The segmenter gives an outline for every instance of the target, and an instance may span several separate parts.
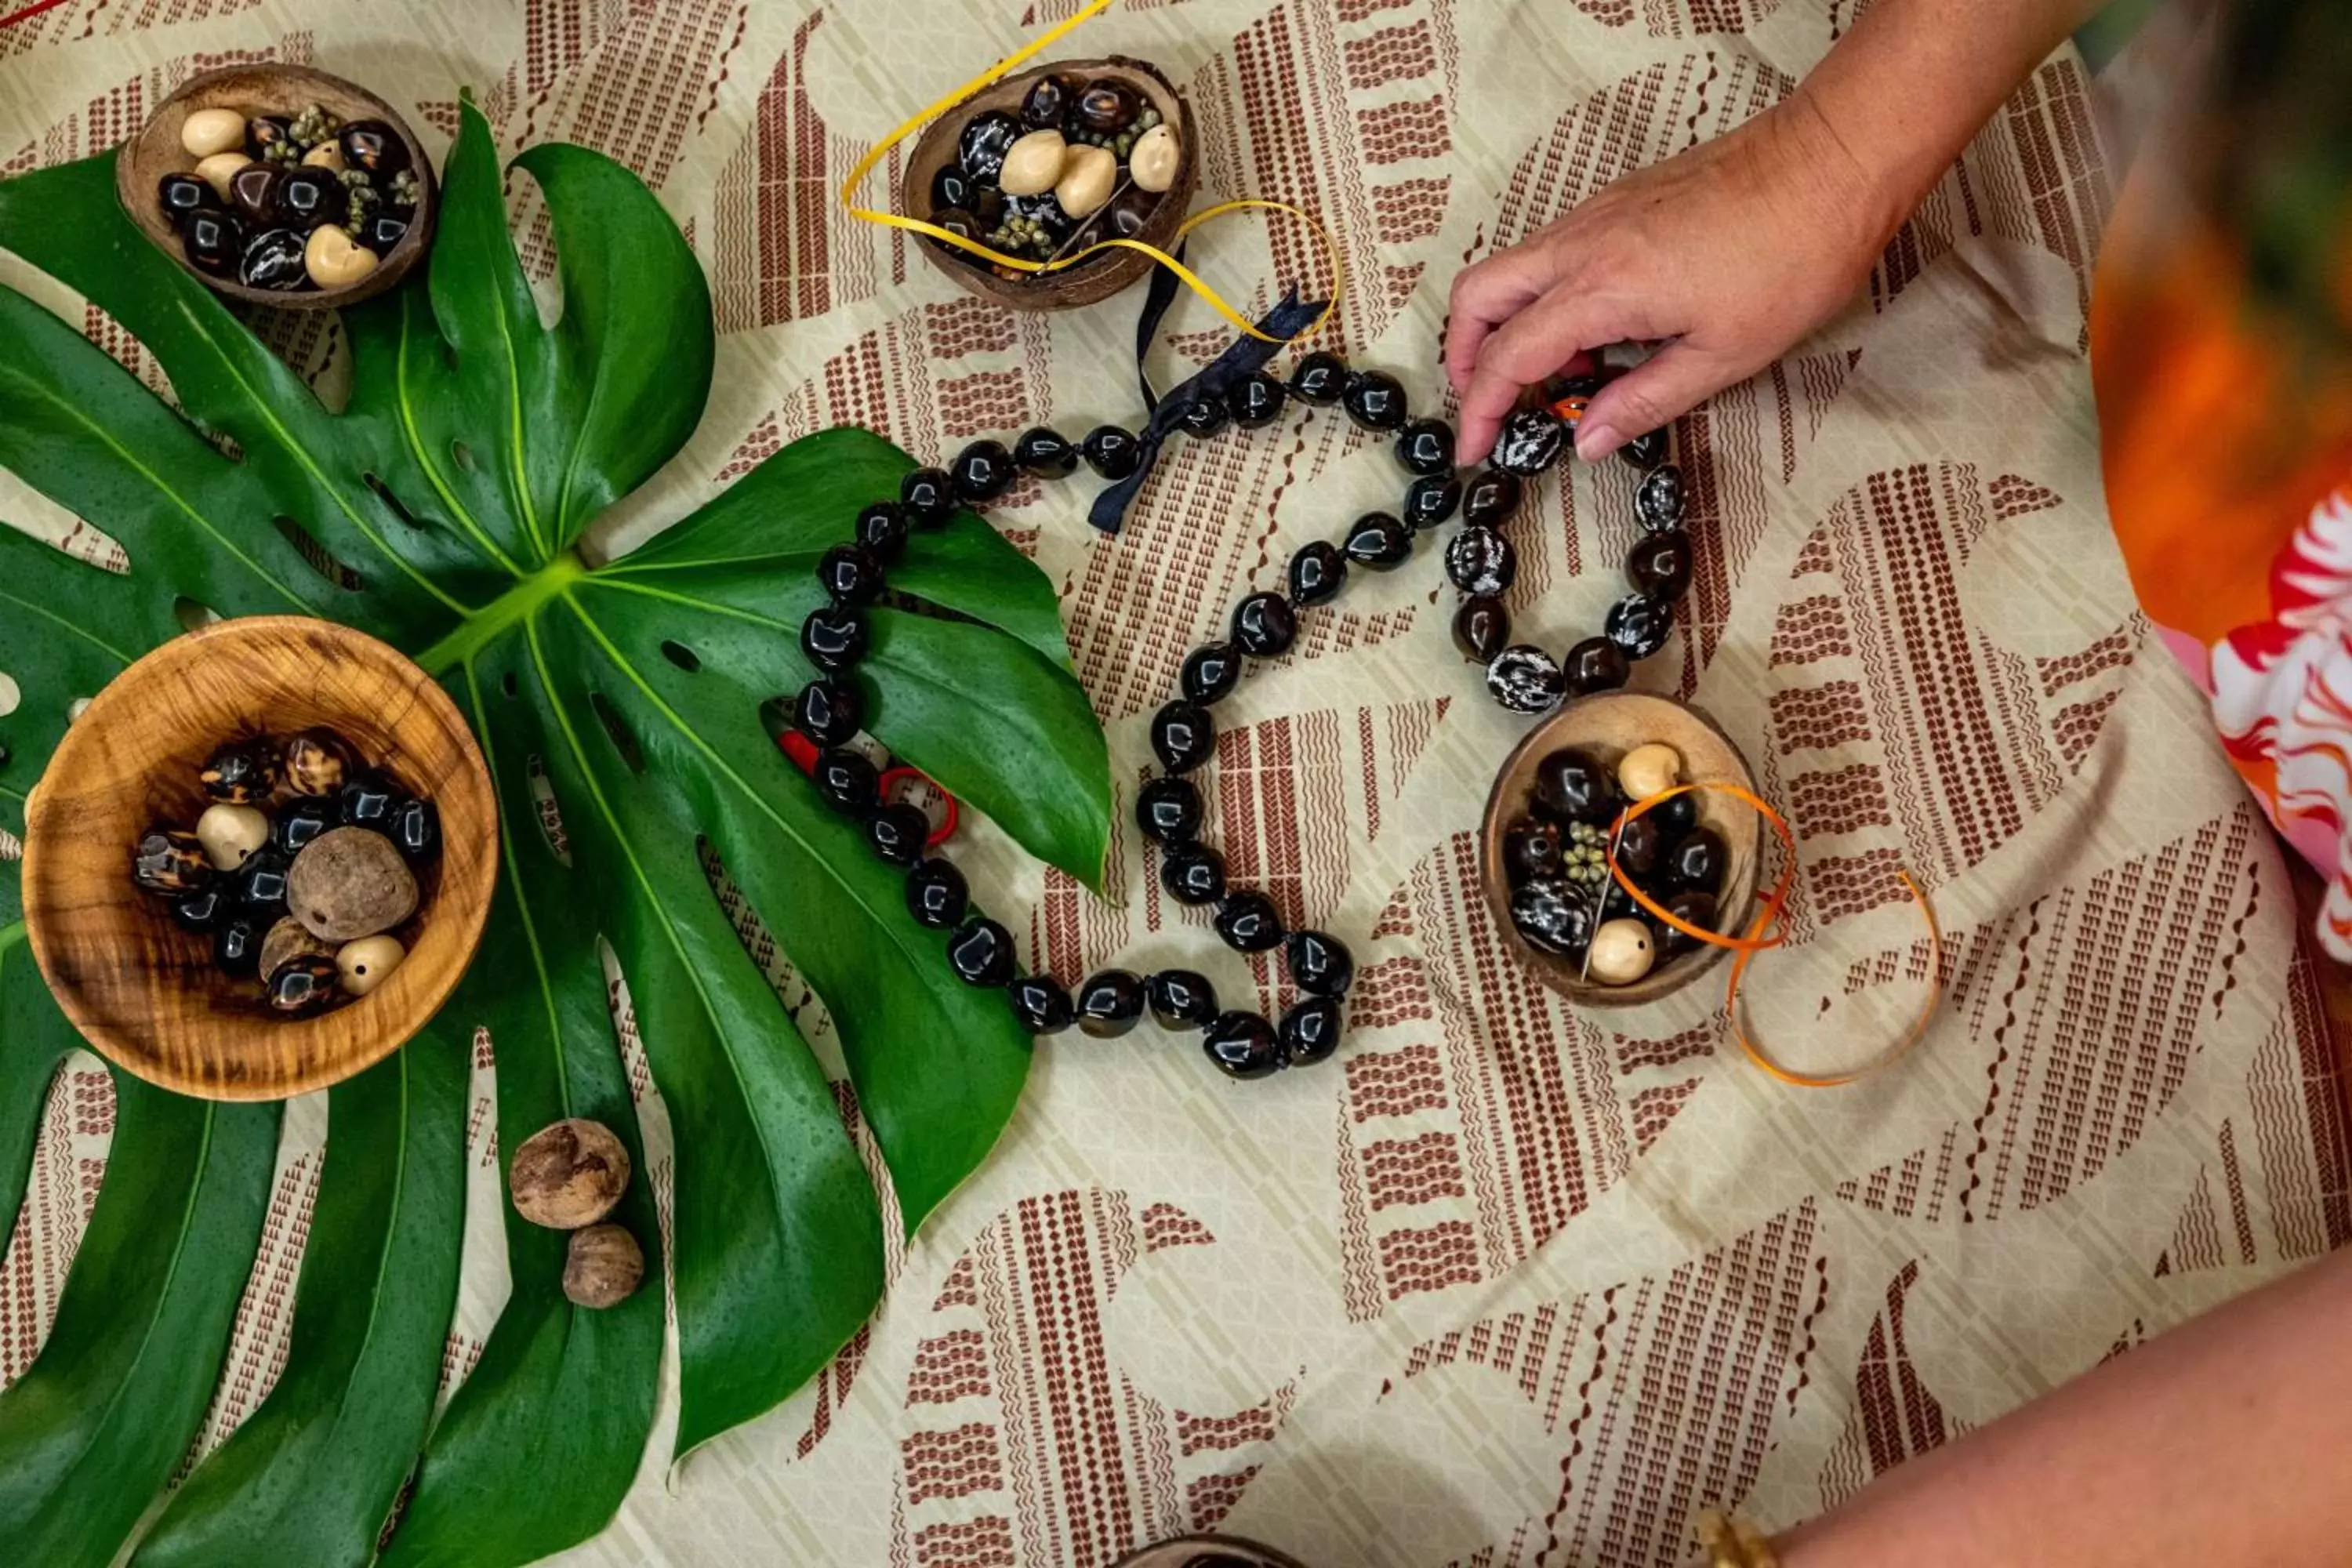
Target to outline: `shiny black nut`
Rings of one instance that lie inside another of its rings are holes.
[[[336,139],[346,166],[386,178],[410,165],[406,145],[394,128],[383,121],[365,120],[348,122],[341,130]]]
[[[1659,428],[1628,439],[1619,448],[1620,454],[1625,460],[1645,470],[1654,468],[1666,460],[1671,449],[1671,438],[1668,429]]]
[[[968,918],[950,937],[946,953],[951,969],[964,983],[976,986],[1003,986],[1013,978],[1015,960],[1012,937],[1003,926],[982,915]]]
[[[879,858],[891,865],[910,868],[922,858],[931,826],[928,815],[919,807],[905,801],[880,805],[867,816],[864,825],[868,843]]]
[[[293,291],[308,287],[310,282],[304,260],[304,238],[293,230],[280,227],[255,234],[247,240],[237,262],[236,279],[247,287],[273,291]]]
[[[247,151],[256,160],[263,159],[271,147],[284,144],[290,153],[299,146],[292,138],[292,121],[289,117],[278,115],[256,115],[248,118],[247,124]]]
[[[1349,378],[1346,364],[1338,356],[1327,352],[1318,351],[1303,356],[1294,370],[1288,384],[1288,389],[1292,395],[1313,406],[1328,406],[1340,401]]]
[[[856,611],[828,605],[811,612],[803,621],[800,641],[801,649],[811,664],[829,674],[837,674],[853,667],[865,656],[869,645],[869,635],[864,619]]]
[[[1494,467],[1522,478],[1535,477],[1548,470],[1559,460],[1567,444],[1567,430],[1561,420],[1547,408],[1517,409],[1506,418],[1490,459]]]
[[[1602,827],[1612,822],[1624,805],[1615,781],[1614,770],[1591,754],[1576,748],[1560,748],[1547,754],[1538,762],[1533,781],[1533,806],[1540,815],[1558,824],[1579,823]]]
[[[1246,430],[1263,427],[1276,419],[1282,413],[1286,396],[1282,384],[1263,371],[1253,374],[1234,384],[1226,394],[1225,405],[1234,421]]]
[[[1318,995],[1338,996],[1346,994],[1356,974],[1351,952],[1341,941],[1319,931],[1307,930],[1288,933],[1285,942],[1285,959],[1291,979],[1303,991]]]
[[[856,544],[837,544],[828,549],[819,561],[816,574],[820,585],[838,607],[855,608],[868,605],[879,596],[884,585],[882,564],[868,552]]]
[[[257,973],[260,948],[267,931],[275,921],[240,913],[222,921],[213,931],[213,959],[216,969],[234,977],[250,977]]]
[[[1698,889],[1683,889],[1661,901],[1666,910],[1686,923],[1712,932],[1716,931],[1719,918],[1718,901],[1715,895]],[[1658,960],[1662,962],[1696,949],[1702,944],[1694,937],[1660,921],[1653,926]]]
[[[907,509],[897,503],[883,500],[863,508],[855,525],[855,541],[886,568],[903,557],[910,529]]]
[[[909,869],[903,887],[909,915],[919,924],[931,929],[945,930],[959,924],[968,912],[969,894],[966,879],[953,864],[942,858],[925,858]]]
[[[1211,705],[1231,693],[1239,683],[1244,662],[1241,652],[1230,642],[1214,641],[1200,646],[1186,657],[1180,670],[1179,685],[1183,696],[1196,702]]]
[[[216,882],[205,888],[181,895],[172,904],[172,919],[181,929],[199,934],[209,934],[235,910],[234,900],[228,890]]]
[[[1221,901],[1213,922],[1221,939],[1238,952],[1265,952],[1281,943],[1285,934],[1279,912],[1269,898],[1256,889],[1231,889]]]
[[[1034,82],[1024,99],[1020,112],[1023,124],[1032,130],[1062,128],[1067,121],[1082,89],[1081,84],[1074,77],[1055,73],[1042,76]]]
[[[200,889],[210,882],[215,872],[202,844],[193,833],[156,828],[142,837],[133,852],[133,879],[140,888],[154,894],[174,896]]]
[[[1699,795],[1694,791],[1664,798],[1645,815],[1657,821],[1661,831],[1670,842],[1678,840],[1688,834],[1697,825]]]
[[[955,163],[942,165],[934,176],[931,192],[932,222],[938,223],[941,211],[961,210],[969,213],[982,184]]]
[[[265,993],[267,1003],[273,1011],[289,1016],[301,1016],[320,1011],[337,996],[338,970],[333,956],[318,953],[302,953],[286,960],[267,978]]]
[[[242,257],[246,239],[246,229],[240,221],[226,212],[206,209],[190,212],[182,221],[183,247],[192,266],[210,276],[226,278],[234,273]]]
[[[1473,525],[1465,528],[1447,543],[1444,558],[1448,577],[1462,593],[1474,595],[1498,596],[1510,587],[1516,577],[1516,553],[1507,538],[1490,528]]]
[[[1235,606],[1231,624],[1232,641],[1250,657],[1264,658],[1277,657],[1287,651],[1295,640],[1297,627],[1296,610],[1282,595],[1259,591],[1245,597]]]
[[[1556,878],[1528,881],[1513,893],[1510,905],[1513,925],[1523,939],[1541,951],[1566,957],[1579,956],[1589,943],[1596,922],[1593,899],[1585,891]]]
[[[1624,565],[1628,581],[1635,590],[1669,602],[1679,598],[1690,584],[1694,564],[1689,536],[1679,529],[1643,536],[1631,550]]]
[[[1311,996],[1302,999],[1285,1014],[1278,1027],[1278,1039],[1282,1057],[1287,1067],[1309,1066],[1326,1059],[1336,1051],[1344,1029],[1344,1006],[1336,996]]]
[[[1098,972],[1084,980],[1076,994],[1074,1005],[1078,1029],[1092,1038],[1114,1038],[1129,1034],[1139,1018],[1145,1005],[1146,990],[1144,980],[1131,971],[1113,968]]]
[[[1357,373],[1349,378],[1341,397],[1346,412],[1358,427],[1370,431],[1385,432],[1401,428],[1408,419],[1408,401],[1403,387],[1395,378],[1381,371]]]
[[[1507,710],[1529,714],[1546,712],[1559,704],[1564,689],[1559,665],[1541,650],[1525,644],[1504,648],[1488,662],[1486,679],[1490,696]]]
[[[1075,1018],[1072,999],[1067,990],[1050,975],[1030,975],[1014,980],[1007,988],[1008,1003],[1018,1024],[1032,1036],[1049,1036],[1067,1029]]]
[[[289,913],[289,881],[292,858],[273,847],[254,851],[230,874],[231,888],[242,910],[261,923],[263,930]]]
[[[1454,643],[1468,661],[1486,666],[1508,645],[1511,628],[1508,613],[1497,598],[1475,596],[1465,599],[1455,613],[1452,626]]]
[[[1580,697],[1622,687],[1631,677],[1631,664],[1622,648],[1606,637],[1591,637],[1573,645],[1563,658],[1563,675],[1569,697]]]
[[[1154,715],[1149,730],[1152,749],[1168,773],[1188,773],[1210,760],[1214,752],[1215,727],[1207,707],[1185,699],[1177,699],[1162,706]]]
[[[276,221],[278,214],[278,191],[287,174],[280,165],[252,162],[229,177],[228,205],[251,226],[268,227]]]
[[[1294,605],[1304,607],[1324,604],[1335,599],[1344,585],[1347,570],[1347,559],[1337,547],[1326,541],[1315,541],[1302,546],[1292,557],[1287,572],[1289,597]]]
[[[1681,470],[1670,462],[1654,468],[1644,477],[1635,491],[1636,518],[1645,529],[1654,532],[1680,527],[1685,517],[1685,501]]]
[[[1013,483],[1017,472],[1010,452],[1001,442],[984,437],[969,444],[960,451],[949,468],[956,495],[965,502],[982,506],[1000,498]]]
[[[1463,491],[1461,482],[1449,473],[1421,476],[1408,485],[1402,503],[1403,519],[1417,531],[1425,531],[1445,522],[1460,506]]]
[[[837,808],[860,816],[875,805],[879,785],[879,773],[874,763],[862,752],[845,745],[832,747],[821,752],[812,771],[812,779],[826,800]]]
[[[1633,594],[1620,601],[1609,610],[1603,626],[1604,635],[1624,651],[1629,658],[1639,660],[1656,653],[1666,644],[1674,629],[1675,616],[1671,602],[1645,594]]]
[[[1454,437],[1452,428],[1440,420],[1426,417],[1411,421],[1401,428],[1391,448],[1399,463],[1410,473],[1422,477],[1451,473],[1454,458]]]
[[[1013,460],[1024,469],[1043,478],[1060,478],[1075,472],[1080,458],[1076,447],[1055,430],[1046,426],[1034,426],[1024,432],[1017,439],[1013,449]]]
[[[1135,808],[1135,820],[1146,837],[1167,845],[1190,840],[1198,835],[1203,809],[1198,791],[1188,779],[1164,775],[1148,781],[1139,792]]]
[[[942,525],[953,516],[959,503],[954,479],[944,469],[922,467],[907,474],[900,483],[900,500],[911,520],[919,526],[932,529]]]
[[[856,684],[848,679],[819,678],[803,687],[794,700],[794,727],[819,748],[843,745],[855,737],[863,726],[863,700]]]
[[[337,795],[339,826],[362,827],[387,834],[394,816],[405,797],[404,793],[386,776],[373,772],[362,772],[348,779]]]
[[[1203,1049],[1211,1060],[1228,1076],[1241,1079],[1263,1079],[1281,1069],[1286,1063],[1274,1026],[1261,1016],[1244,1011],[1229,1011],[1219,1015],[1203,1034]]]
[[[1171,897],[1182,904],[1196,906],[1209,904],[1222,898],[1227,889],[1224,862],[1219,852],[1196,839],[1169,846],[1162,854],[1160,875],[1162,885]]]
[[[1464,521],[1472,525],[1498,527],[1516,514],[1523,500],[1524,488],[1517,475],[1492,467],[1480,470],[1466,485],[1463,503]]]
[[[966,174],[978,180],[993,183],[1001,172],[1006,152],[1024,132],[1022,123],[1010,114],[993,111],[977,115],[964,125],[958,138],[958,162]]]
[[[1120,426],[1106,424],[1094,428],[1082,439],[1081,451],[1088,466],[1106,482],[1117,483],[1131,476],[1141,464],[1141,448],[1134,434]]]
[[[1647,890],[1649,880],[1660,873],[1664,859],[1665,845],[1663,836],[1648,814],[1626,821],[1617,833],[1613,847],[1613,858],[1618,868]]]
[[[1370,512],[1357,519],[1349,530],[1342,547],[1349,560],[1375,571],[1389,571],[1409,560],[1412,552],[1413,531],[1400,519],[1386,512]]]
[[[429,800],[410,798],[399,803],[386,833],[401,854],[412,862],[427,862],[437,857],[442,844],[441,826],[436,806]]]
[[[1189,400],[1179,414],[1179,426],[1195,439],[1209,439],[1220,434],[1231,423],[1231,416],[1223,399],[1204,395]]]
[[[1501,854],[1507,878],[1514,886],[1527,881],[1559,876],[1563,865],[1560,830],[1551,822],[1530,818],[1518,821],[1506,829]]]
[[[1077,97],[1074,111],[1076,121],[1082,129],[1103,135],[1116,135],[1129,127],[1139,116],[1141,106],[1136,91],[1123,81],[1104,77],[1088,83]]]
[[[1729,862],[1728,849],[1722,837],[1711,828],[1702,826],[1692,829],[1673,844],[1665,858],[1664,870],[1673,885],[1713,893],[1718,891]],[[1647,814],[1641,820],[1647,821],[1661,815],[1662,808]]]
[[[1204,1028],[1216,1019],[1220,1008],[1213,984],[1195,971],[1171,969],[1154,973],[1145,984],[1148,1003],[1158,1022],[1166,1029]]]
[[[357,237],[360,243],[381,258],[389,254],[406,236],[411,226],[410,219],[401,214],[378,211],[367,216],[361,225]]]
[[[299,241],[324,224],[347,219],[352,205],[349,191],[332,172],[311,167],[299,167],[288,172],[276,188],[275,222],[281,227],[294,232]]]
[[[257,738],[233,742],[215,750],[199,772],[198,782],[209,800],[234,805],[249,805],[268,797],[278,784],[280,768],[279,752],[266,740]]]

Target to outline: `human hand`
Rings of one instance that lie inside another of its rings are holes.
[[[1444,363],[1461,405],[1459,448],[1466,458],[1486,454],[1524,387],[1564,370],[1574,374],[1587,352],[1618,341],[1667,341],[1662,351],[1594,395],[1576,434],[1578,456],[1593,461],[1767,365],[1848,301],[1910,205],[1883,192],[1802,90],[1725,135],[1616,181],[1541,231],[1461,272],[1453,288]]]

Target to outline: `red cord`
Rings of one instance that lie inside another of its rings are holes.
[[[32,19],[65,3],[65,0],[35,0],[35,2],[0,18],[0,29],[4,29]]]

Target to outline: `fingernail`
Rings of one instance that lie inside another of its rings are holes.
[[[1580,459],[1589,463],[1597,461],[1613,452],[1622,442],[1613,428],[1604,424],[1587,423],[1578,430],[1575,442],[1576,450]]]

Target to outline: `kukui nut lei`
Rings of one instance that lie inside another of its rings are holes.
[[[192,168],[164,175],[157,187],[161,209],[176,228],[188,260],[201,272],[269,291],[294,292],[346,288],[370,276],[414,224],[422,187],[402,136],[383,121],[342,121],[315,103],[293,117],[247,114],[226,107],[194,110],[183,122],[181,141]]]
[[[211,940],[215,968],[236,979],[259,979],[269,1007],[285,1016],[306,1015],[373,990],[398,968],[408,948],[393,931],[412,919],[421,900],[419,875],[429,876],[441,845],[438,814],[431,801],[410,795],[386,776],[364,767],[348,741],[323,728],[302,731],[281,744],[264,735],[231,741],[214,752],[196,779],[209,802],[190,832],[159,825],[142,837],[133,853],[133,879],[142,889],[172,901],[172,917],[181,928]]]

